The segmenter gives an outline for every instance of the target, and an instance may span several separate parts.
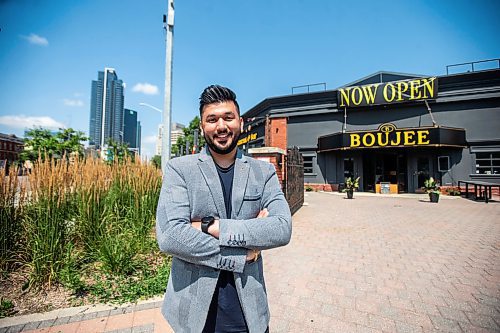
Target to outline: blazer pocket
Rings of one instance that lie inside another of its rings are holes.
[[[243,200],[246,201],[256,201],[261,199],[262,195],[259,193],[255,194],[245,194]]]

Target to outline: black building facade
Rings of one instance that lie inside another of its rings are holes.
[[[240,145],[245,148],[260,147],[273,142],[269,137],[286,132],[286,140],[276,141],[281,148],[298,146],[304,158],[305,183],[330,186],[334,191],[349,176],[360,176],[360,191],[380,192],[380,183],[390,183],[392,192],[418,192],[426,178],[435,177],[444,186],[456,186],[459,180],[477,180],[500,183],[500,69],[488,70],[432,77],[397,73],[379,72],[334,90],[268,98],[245,113],[246,131],[241,135]],[[286,123],[285,128],[272,125]]]

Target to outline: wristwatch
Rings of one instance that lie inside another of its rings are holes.
[[[201,229],[203,233],[209,234],[208,230],[209,226],[213,224],[215,220],[216,219],[212,216],[206,216],[201,219]]]

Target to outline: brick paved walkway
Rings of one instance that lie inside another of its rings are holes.
[[[291,332],[500,332],[500,203],[495,202],[488,204],[461,199],[443,199],[436,205],[414,198],[387,198],[356,195],[354,200],[346,200],[343,195],[328,193],[307,193],[306,205],[295,214],[293,221],[294,228],[292,240],[289,246],[265,252],[265,273],[272,315],[270,327],[272,333]],[[114,309],[87,310],[64,309],[50,315],[34,315],[28,318],[0,319],[0,332],[111,332],[115,333],[136,332],[172,332],[158,310],[161,302],[156,300],[132,306]]]
[[[344,199],[343,195],[328,193],[309,193],[305,200],[310,204],[301,208],[294,216],[293,238],[289,246],[268,251],[266,255],[266,277],[272,312],[271,329],[275,332],[500,332],[500,203],[487,204],[463,199],[442,200],[437,205],[416,199],[398,198],[379,198],[372,196],[358,196],[351,200]]]

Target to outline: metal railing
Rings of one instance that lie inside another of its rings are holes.
[[[303,88],[307,88],[307,93],[311,92],[310,91],[310,88],[316,86],[323,86],[323,91],[326,91],[326,83],[315,83],[317,84],[312,84],[297,86],[291,88],[292,90],[292,94],[294,94],[294,90],[296,89]]]
[[[457,72],[457,73],[468,72],[475,72],[476,70],[474,66],[476,65],[476,69],[478,64],[491,62],[492,63],[496,62],[498,64],[494,67],[488,68],[482,68],[478,70],[483,70],[496,68],[500,68],[500,58],[495,58],[497,59],[491,59],[478,61],[461,63],[457,64],[447,65],[446,68],[446,74],[449,75],[449,69],[454,67],[463,66],[470,66],[469,68],[472,70],[465,70],[461,72]]]

